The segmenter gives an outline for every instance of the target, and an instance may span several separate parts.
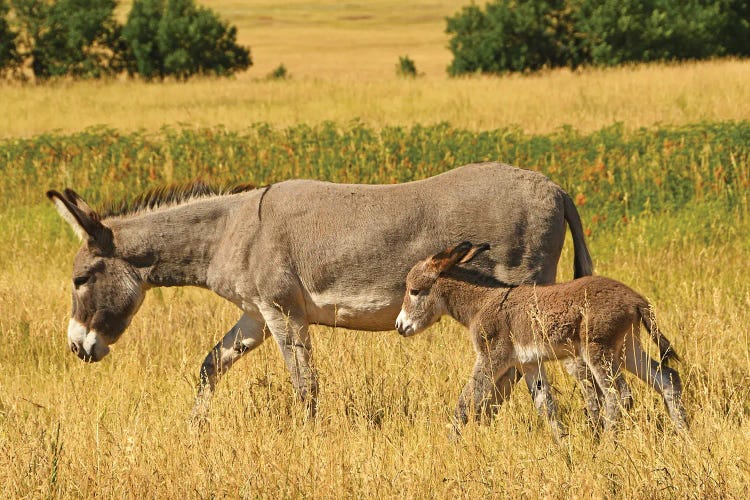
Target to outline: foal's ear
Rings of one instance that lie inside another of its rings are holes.
[[[431,262],[434,267],[437,274],[447,271],[460,261],[472,250],[473,246],[470,242],[464,241],[455,246],[442,251],[432,257]]]
[[[84,207],[88,207],[88,210],[80,208],[77,201],[72,201],[56,191],[50,190],[46,194],[49,199],[54,203],[58,212],[66,222],[68,222],[74,231],[81,240],[87,242],[89,246],[93,246],[103,251],[110,251],[113,243],[113,237],[111,229],[103,225],[90,207],[80,197],[71,191],[69,192],[82,202]],[[94,216],[88,214],[89,209]]]
[[[459,263],[466,263],[472,260],[481,253],[490,249],[490,243],[483,243],[476,246],[472,246],[472,248],[468,251],[464,257],[460,259]]]

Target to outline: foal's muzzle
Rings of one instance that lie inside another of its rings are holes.
[[[414,327],[408,319],[406,314],[402,310],[398,316],[396,322],[395,326],[397,330],[401,336],[406,337],[413,335],[415,331]]]

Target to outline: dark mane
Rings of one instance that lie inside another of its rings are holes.
[[[201,180],[195,180],[181,184],[172,184],[153,188],[146,191],[131,200],[126,199],[105,203],[97,214],[102,218],[126,215],[148,210],[163,206],[173,206],[197,198],[235,194],[256,189],[254,185],[248,183],[219,186],[212,185]]]

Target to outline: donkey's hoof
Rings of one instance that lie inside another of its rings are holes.
[[[195,408],[190,416],[187,420],[188,428],[191,432],[196,433],[201,433],[207,431],[210,427],[210,419],[207,410],[203,409]]]

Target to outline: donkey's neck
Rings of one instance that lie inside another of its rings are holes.
[[[151,286],[189,286],[208,287],[207,278],[209,267],[223,237],[234,206],[237,202],[236,196],[226,196],[193,201],[185,204],[135,215],[113,221],[112,225],[114,230],[116,241],[115,245],[125,257],[140,268],[145,282]]]
[[[444,298],[449,315],[466,327],[470,326],[474,319],[480,312],[488,300],[490,300],[498,293],[503,293],[511,288],[508,287],[496,286],[486,286],[488,285],[469,282],[449,276],[441,276],[434,285],[438,288],[435,292],[440,294]]]

